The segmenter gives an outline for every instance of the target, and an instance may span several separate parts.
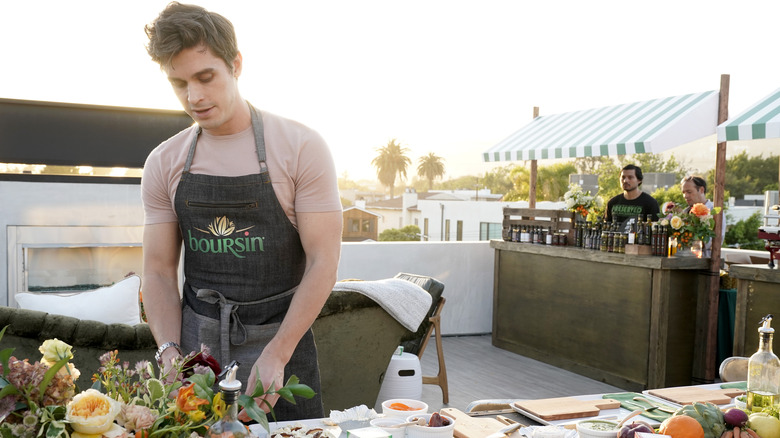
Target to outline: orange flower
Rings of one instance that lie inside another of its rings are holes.
[[[704,204],[700,203],[695,203],[691,208],[690,213],[691,213],[699,217],[704,217],[709,215],[710,211]]]
[[[176,398],[176,406],[178,410],[187,414],[194,422],[205,416],[205,413],[198,409],[200,405],[208,404],[208,401],[197,397],[194,392],[195,383],[191,383],[190,385],[181,388]]]

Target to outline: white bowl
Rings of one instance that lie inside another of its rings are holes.
[[[422,401],[411,399],[392,399],[382,402],[382,413],[389,417],[400,417],[404,419],[413,414],[424,414],[428,412],[428,405]],[[393,403],[400,403],[412,408],[409,410],[397,410],[390,407]]]
[[[442,417],[447,419],[450,423],[446,426],[434,427],[415,425],[406,426],[406,438],[452,438],[454,432],[455,420],[449,416],[442,415]],[[419,414],[415,415],[411,415],[406,419],[409,423],[417,420],[415,419],[423,418],[426,424],[428,423],[432,414]]]
[[[542,426],[534,429],[533,434],[533,438],[564,438],[567,430],[562,427],[558,426]]]
[[[576,426],[578,433],[581,438],[616,438],[619,430],[617,422],[602,420],[584,420],[577,423]]]
[[[403,438],[405,435],[406,426],[398,427],[398,425],[406,423],[406,419],[399,417],[385,417],[383,418],[377,418],[370,421],[371,426],[380,428],[393,436],[393,438]]]

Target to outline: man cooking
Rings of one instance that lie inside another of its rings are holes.
[[[158,344],[157,360],[165,369],[175,358],[206,345],[223,366],[235,359],[241,363],[238,378],[246,383],[247,393],[253,392],[258,376],[266,387],[281,387],[292,373],[319,394],[317,354],[310,326],[319,313],[336,280],[342,223],[341,208],[334,165],[327,145],[316,132],[299,123],[257,109],[242,98],[237,85],[244,66],[232,23],[222,16],[199,7],[172,2],[145,28],[149,41],[147,52],[161,67],[183,107],[196,123],[160,145],[147,157],[142,182],[145,217],[144,237],[144,296],[150,328]],[[298,419],[323,417],[320,394],[312,399],[280,404],[274,408],[277,419]],[[184,249],[184,286],[180,296],[178,274],[182,244]],[[279,396],[267,398],[273,406]]]

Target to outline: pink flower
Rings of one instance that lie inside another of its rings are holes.
[[[117,423],[130,431],[136,431],[150,428],[156,420],[157,416],[149,407],[138,405],[127,405],[123,404],[122,407],[121,412],[116,419]]]
[[[668,202],[664,204],[663,212],[666,213],[672,212],[675,209],[676,205],[673,201],[668,201]]]

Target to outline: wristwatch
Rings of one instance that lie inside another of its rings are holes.
[[[159,365],[162,363],[162,353],[169,348],[173,347],[178,351],[181,356],[182,351],[178,343],[170,341],[165,343],[160,346],[155,354],[155,359]]]

